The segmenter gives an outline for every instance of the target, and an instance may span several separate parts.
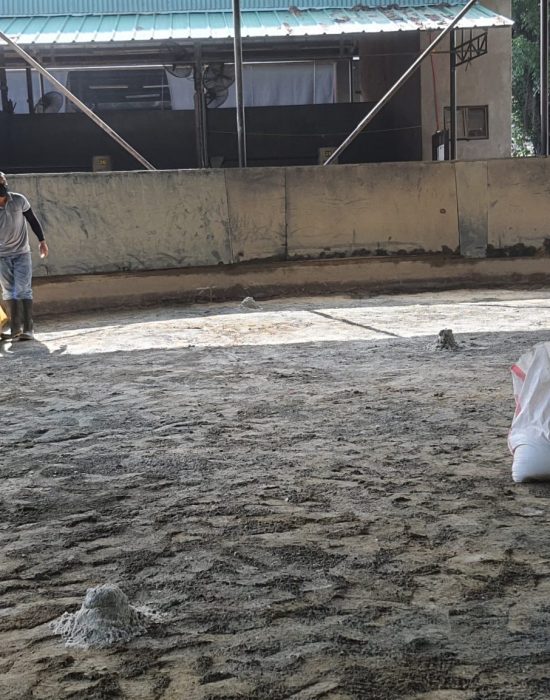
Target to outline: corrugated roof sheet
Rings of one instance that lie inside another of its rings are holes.
[[[0,29],[21,45],[56,45],[120,43],[152,41],[203,39],[230,39],[233,35],[233,20],[231,12],[178,13],[115,15],[49,16],[0,19]],[[384,8],[305,10],[265,11],[243,11],[242,16],[242,35],[246,38],[297,36],[312,36],[421,30],[433,30],[444,27],[459,12],[459,7],[431,7],[391,9]],[[458,28],[510,26],[512,21],[482,6],[474,6],[460,22]]]
[[[194,12],[229,11],[233,8],[230,0],[0,0],[0,12],[3,17],[21,17],[67,15],[91,15],[120,14]],[[305,9],[323,9],[352,7],[356,3],[349,0],[241,0],[241,9],[246,10],[280,9],[285,11],[290,5]],[[394,5],[402,7],[416,7],[436,5],[440,4],[441,0],[399,0],[395,2],[388,0],[363,0],[360,4],[367,7],[380,7]],[[451,0],[446,4],[458,5],[462,4],[462,0]]]

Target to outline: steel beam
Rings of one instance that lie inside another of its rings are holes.
[[[6,68],[2,65],[0,65],[0,90],[2,111],[8,114],[11,110],[7,80]]]
[[[28,109],[29,107],[29,114],[33,114],[35,112],[34,99],[34,94],[32,74],[32,69],[28,65],[25,70],[26,75],[27,95]]]
[[[449,38],[450,54],[449,58],[450,62],[450,122],[449,145],[449,160],[456,160],[457,154],[457,85],[456,62],[456,43],[455,30],[450,32]]]
[[[236,99],[236,115],[237,129],[238,151],[239,167],[246,167],[247,163],[245,114],[243,94],[242,71],[242,63],[243,65],[242,52],[241,21],[240,0],[232,0],[234,31],[234,57],[235,77]]]
[[[203,69],[202,58],[202,47],[198,43],[195,48],[195,58],[193,67],[194,91],[195,132],[196,142],[197,162],[199,168],[205,168],[206,166],[204,143],[205,139],[204,130],[204,125],[205,121],[203,112],[205,107],[204,102]]]

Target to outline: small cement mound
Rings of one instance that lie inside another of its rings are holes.
[[[81,608],[75,613],[65,613],[57,620],[50,624],[53,632],[62,636],[67,647],[76,647],[84,649],[95,648],[101,649],[125,642],[146,632],[147,622],[154,618],[151,613],[143,609],[138,609],[130,605],[127,597],[118,586],[111,584],[106,584],[93,588],[89,588]]]
[[[259,310],[262,308],[254,299],[254,298],[250,296],[248,297],[247,297],[241,302],[240,307],[244,309]]]
[[[459,347],[454,337],[452,329],[443,329],[439,332],[436,347],[437,350],[457,350]]]

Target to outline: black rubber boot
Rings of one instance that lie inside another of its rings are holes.
[[[10,325],[10,339],[13,341],[17,340],[20,334],[22,329],[22,325],[20,303],[18,300],[13,300],[13,299],[8,302],[9,307]]]
[[[20,341],[33,340],[34,336],[32,310],[33,303],[31,299],[19,301],[22,317],[23,329],[18,337]]]

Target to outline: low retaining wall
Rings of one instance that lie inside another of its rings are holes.
[[[364,258],[286,262],[268,262],[162,271],[100,274],[37,279],[35,285],[35,307],[37,315],[49,315],[57,313],[180,302],[204,302],[241,299],[249,295],[259,299],[285,295],[300,295],[310,293],[418,291],[447,289],[461,287],[477,287],[548,284],[548,260],[543,258],[497,259],[425,258],[412,258]]]
[[[35,276],[50,276],[227,265],[256,260],[286,260],[329,257],[459,254],[472,257],[545,254],[550,245],[550,159],[539,158],[486,161],[428,163],[424,162],[306,167],[19,176],[9,179],[12,189],[26,194],[45,225],[52,255],[44,261],[35,259]]]

